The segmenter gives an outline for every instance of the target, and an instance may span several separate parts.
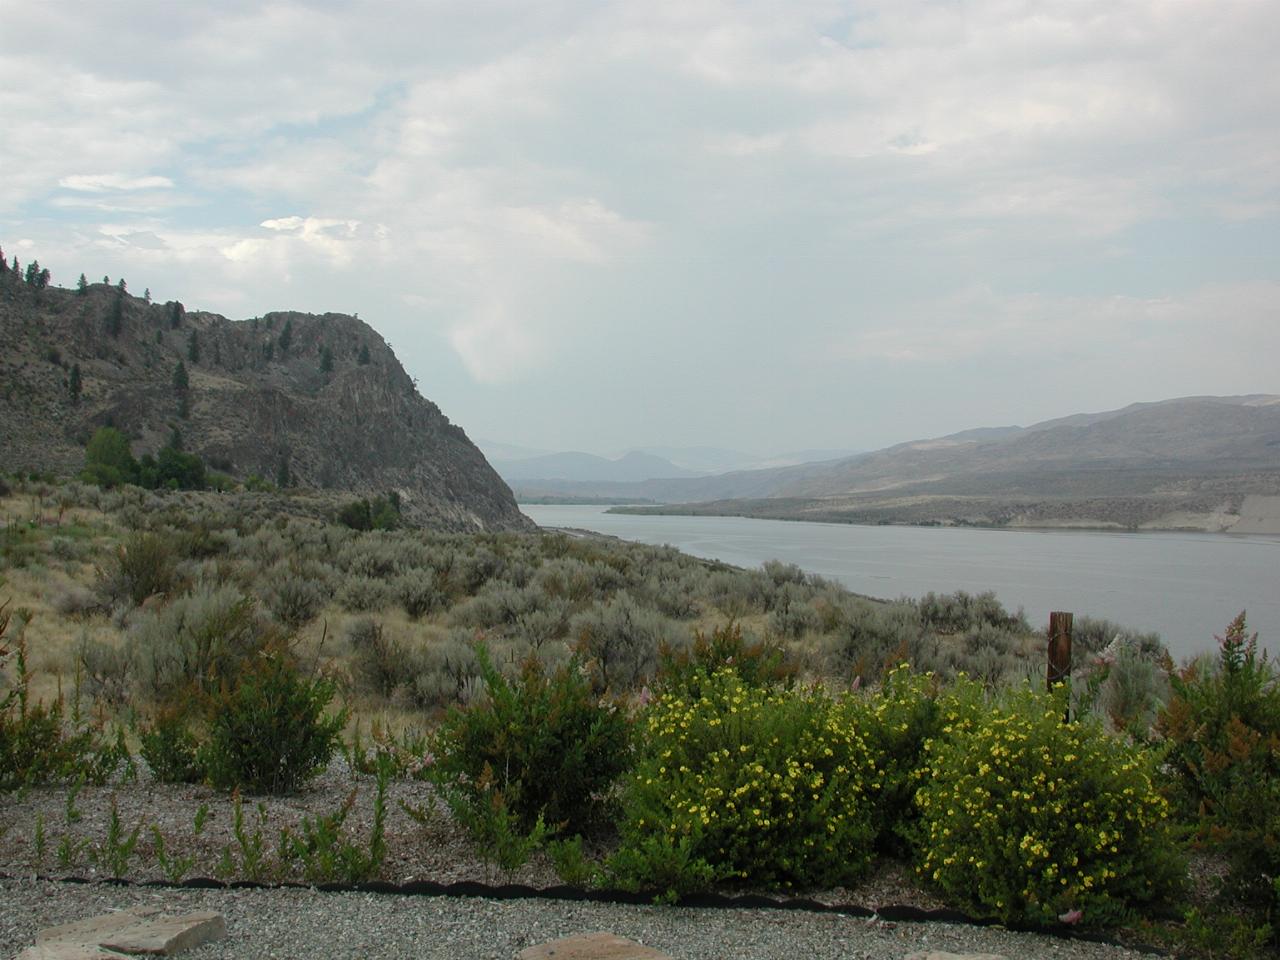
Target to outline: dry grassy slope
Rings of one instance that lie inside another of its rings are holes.
[[[517,508],[509,490],[462,431],[421,395],[385,341],[357,318],[335,314],[276,313],[245,322],[206,313],[186,313],[174,327],[168,307],[125,295],[121,331],[114,337],[107,326],[118,291],[103,284],[92,284],[83,295],[57,288],[37,291],[0,274],[0,431],[0,464],[7,469],[77,471],[83,462],[83,446],[96,428],[110,422],[132,437],[135,455],[159,449],[177,426],[189,450],[241,479],[252,472],[274,480],[283,461],[296,483],[363,494],[399,491],[412,519],[449,529],[525,529],[531,525]],[[172,374],[179,360],[188,366],[191,414],[182,420]],[[78,404],[70,395],[69,380],[73,363],[80,367],[84,387]],[[332,352],[332,372],[321,372],[321,351]],[[187,357],[193,333],[199,342],[199,361]],[[286,323],[291,331],[287,351],[280,347]]]
[[[1188,398],[1127,408],[1104,418],[1074,418],[985,442],[949,442],[949,438],[901,445],[835,465],[778,487],[771,496],[824,497],[899,486],[940,494],[1018,493],[1033,496],[1089,496],[1154,494],[1186,480],[1269,474],[1280,493],[1280,398],[1244,398]]]

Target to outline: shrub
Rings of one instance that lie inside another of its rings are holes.
[[[919,614],[912,605],[903,603],[883,604],[860,598],[855,598],[845,604],[840,617],[842,622],[834,629],[826,645],[834,672],[850,679],[877,680],[889,670],[905,661],[920,669],[927,669],[934,657],[929,642],[925,637]]]
[[[483,689],[480,668],[474,647],[466,637],[465,631],[458,631],[444,640],[427,645],[416,658],[417,669],[410,685],[409,696],[416,706],[429,709],[470,702],[472,690]]]
[[[889,673],[880,687],[864,701],[851,698],[844,703],[851,722],[863,730],[880,774],[880,786],[876,795],[875,816],[878,847],[894,855],[906,852],[919,816],[913,799],[921,781],[921,768],[926,743],[940,734],[942,723],[938,700],[942,689],[935,674],[915,672],[903,663]]]
[[[866,870],[873,843],[872,802],[876,773],[869,748],[858,730],[822,690],[777,690],[748,686],[731,667],[710,674],[697,697],[673,694],[658,697],[645,712],[640,760],[625,784],[620,851],[611,862],[616,881],[629,888],[655,888],[677,894],[720,879],[767,886],[830,886],[849,882]]]
[[[657,666],[659,649],[663,644],[672,645],[682,633],[676,627],[655,611],[638,606],[626,592],[620,592],[610,603],[592,608],[574,617],[570,625],[570,634],[575,639],[578,651],[586,658],[599,689],[620,691],[633,688],[652,676]]]
[[[196,783],[204,778],[204,769],[198,754],[199,743],[190,726],[190,715],[185,706],[172,705],[160,708],[149,723],[139,727],[140,751],[156,780],[167,783]]]
[[[27,665],[25,642],[21,635],[11,644],[6,644],[5,634],[11,620],[4,603],[0,608],[0,668],[13,658],[15,674],[13,685],[0,696],[0,793],[31,785],[78,778],[97,783],[103,782],[129,755],[118,742],[113,744],[102,736],[101,726],[82,723],[75,717],[67,723],[64,702],[60,697],[50,704],[31,701],[29,696],[30,674]]]
[[[445,606],[447,602],[445,597],[435,585],[431,571],[415,569],[400,576],[393,581],[390,588],[392,593],[410,618],[415,620]]]
[[[178,598],[167,606],[145,614],[136,621],[129,636],[129,651],[141,689],[153,699],[164,701],[196,691],[209,692],[216,690],[221,682],[236,675],[243,664],[278,637],[275,629],[258,616],[253,600],[230,586],[200,586],[192,593]]]
[[[128,651],[90,638],[86,635],[81,637],[76,650],[77,679],[82,689],[89,693],[91,700],[117,707],[122,706],[128,701],[132,676],[132,663]]]
[[[486,648],[478,645],[476,652],[488,697],[465,708],[452,709],[437,732],[433,747],[436,759],[428,774],[461,818],[480,822],[492,819],[498,807],[506,811],[524,833],[534,832],[540,820],[554,833],[578,834],[600,822],[612,785],[628,765],[628,720],[615,706],[598,701],[576,658],[548,676],[537,658],[528,657],[515,681],[508,681],[491,664]]]
[[[385,698],[390,697],[396,688],[413,680],[414,670],[403,644],[387,635],[381,623],[369,617],[362,617],[351,622],[346,629],[346,639],[353,652],[350,668],[353,680],[358,687]]]
[[[1079,910],[1086,925],[1102,925],[1124,919],[1133,906],[1162,901],[1174,893],[1184,873],[1168,816],[1169,804],[1156,789],[1157,760],[1151,752],[1109,736],[1094,719],[1063,723],[1067,694],[1009,690],[988,703],[979,685],[962,680],[943,701],[943,735],[926,744],[923,782],[916,796],[921,818],[918,840],[918,871],[941,888],[949,899],[984,916],[1033,925],[1050,924],[1066,912]]]
[[[380,580],[362,576],[353,576],[346,579],[338,594],[338,601],[344,609],[350,612],[361,612],[384,609],[391,601],[391,592],[387,584]]]
[[[331,679],[305,677],[285,652],[270,650],[215,695],[210,709],[208,740],[201,746],[198,757],[213,787],[229,790],[235,788],[251,793],[289,794],[323,769],[334,752],[346,720],[345,711],[326,718],[325,712],[336,690]]]
[[[1228,895],[1237,897],[1253,914],[1259,926],[1269,923],[1280,929],[1280,891],[1275,883],[1280,874],[1280,672],[1257,648],[1257,634],[1250,635],[1242,612],[1219,639],[1219,651],[1216,663],[1194,663],[1173,679],[1173,696],[1157,722],[1157,731],[1165,737],[1173,779],[1170,790],[1184,817],[1199,828],[1202,836],[1217,840],[1228,855],[1231,871]]]
[[[168,542],[161,536],[151,533],[133,533],[116,551],[109,565],[98,573],[98,590],[112,603],[127,600],[136,606],[153,595],[170,593],[177,585],[178,581],[175,570],[176,557]]]
[[[778,644],[767,641],[747,641],[739,624],[731,623],[708,632],[696,631],[691,646],[675,648],[665,645],[660,652],[660,664],[656,684],[658,692],[696,698],[701,696],[702,687],[711,675],[720,670],[731,668],[747,686],[766,687],[781,683],[789,684],[794,680],[795,668],[786,661],[785,651]]]
[[[294,573],[277,572],[266,599],[267,607],[279,622],[293,629],[297,629],[314,619],[325,600],[325,592],[322,586],[312,578]]]
[[[915,603],[925,627],[943,634],[960,634],[985,625],[1005,630],[1029,632],[1029,628],[1021,614],[1009,615],[992,591],[970,594],[964,591],[958,591],[953,594],[937,594],[929,591]]]

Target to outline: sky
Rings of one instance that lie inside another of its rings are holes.
[[[25,263],[35,257],[66,287],[79,275],[125,277],[131,291],[242,319],[281,309],[357,313],[390,342],[421,391],[473,437],[534,448],[616,454],[633,447],[713,445],[766,454],[806,448],[864,449],[981,426],[1016,424],[1183,395],[1280,392],[1280,71],[1274,64],[1280,5],[1270,0],[994,0],[502,2],[84,2],[0,0],[0,247]]]

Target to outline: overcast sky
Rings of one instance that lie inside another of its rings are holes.
[[[744,2],[189,2],[0,2],[0,245],[26,263],[34,255],[67,287],[81,271],[240,320],[275,309],[356,312],[389,340],[421,390],[473,436],[531,447],[611,454],[642,445],[716,445],[767,453],[810,447],[866,448],[978,426],[1018,423],[1188,394],[1280,392],[1280,4],[1267,0]]]

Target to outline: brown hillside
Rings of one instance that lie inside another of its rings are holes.
[[[215,314],[184,311],[179,303],[152,304],[105,284],[91,284],[82,293],[53,287],[37,290],[6,270],[0,276],[0,464],[5,469],[75,473],[83,464],[83,446],[98,427],[112,424],[130,437],[135,455],[158,450],[178,428],[188,450],[201,456],[209,466],[243,479],[253,473],[274,481],[285,467],[294,484],[372,495],[398,491],[410,521],[455,530],[529,529],[508,488],[461,430],[420,394],[384,339],[358,318],[336,314],[275,313],[245,321],[232,321]],[[175,368],[182,362],[189,382],[185,403],[175,384]],[[78,366],[82,385],[78,398],[73,393],[73,368]]]

